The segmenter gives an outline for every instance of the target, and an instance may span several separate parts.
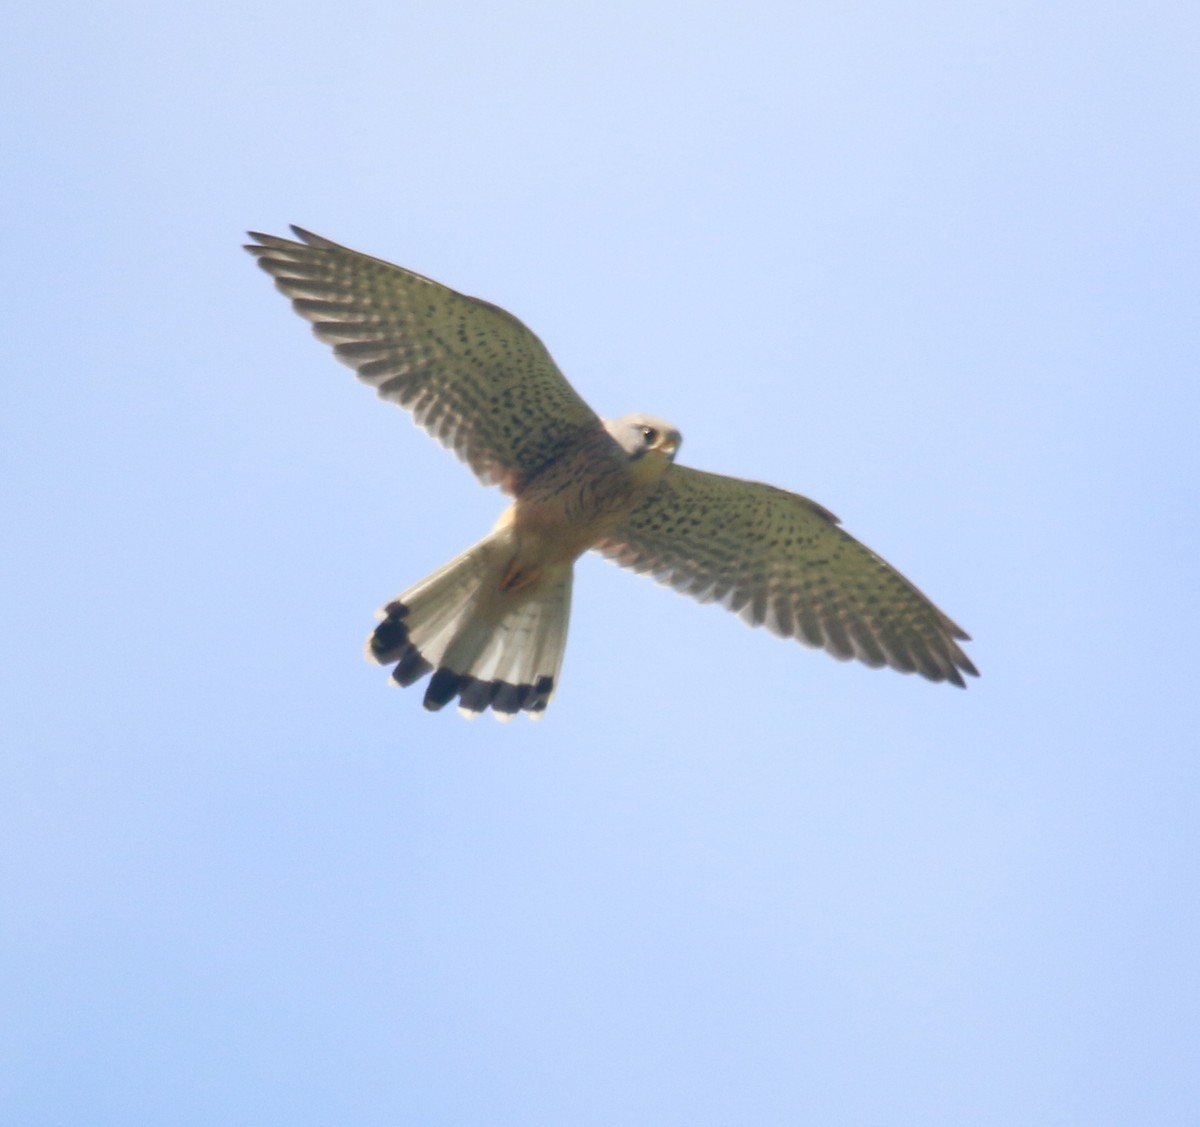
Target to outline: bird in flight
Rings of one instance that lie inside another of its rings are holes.
[[[393,681],[408,687],[432,672],[423,705],[433,711],[456,699],[468,717],[491,709],[499,719],[542,715],[558,686],[569,620],[574,561],[589,549],[703,602],[718,601],[750,623],[848,659],[965,687],[962,674],[979,675],[959,644],[968,635],[888,563],[841,529],[837,518],[813,500],[767,485],[676,465],[681,433],[671,424],[643,413],[602,420],[568,383],[537,336],[509,312],[396,266],[293,226],[294,239],[251,232],[249,251],[323,342],[383,398],[409,409],[417,422],[464,460],[485,485],[497,484],[513,499],[489,535],[386,605],[367,644],[368,657],[392,668]]]

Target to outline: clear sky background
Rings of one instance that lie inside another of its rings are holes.
[[[21,4],[7,15],[0,60],[6,406],[0,416],[3,509],[0,848],[0,1121],[17,1125],[880,1125],[1193,1125],[1200,1105],[1200,766],[1196,677],[1200,332],[1200,16],[1194,3],[473,3]],[[649,410],[681,427],[683,463],[769,481],[813,496],[964,624],[983,677],[966,691],[832,661],[590,557],[580,562],[564,681],[541,724],[429,714],[360,656],[376,607],[483,535],[503,501],[330,357],[239,247],[246,227],[281,233],[292,221],[510,308],[544,339],[570,379],[602,415]]]

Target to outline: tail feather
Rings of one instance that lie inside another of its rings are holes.
[[[457,697],[460,711],[472,717],[490,707],[501,720],[524,711],[535,717],[544,711],[557,686],[566,639],[572,584],[572,566],[554,567],[513,592],[502,585],[514,551],[511,532],[505,528],[494,533],[389,603],[368,644],[368,656],[381,664],[396,664],[391,678],[404,687],[433,672],[424,700],[425,708],[436,711]]]

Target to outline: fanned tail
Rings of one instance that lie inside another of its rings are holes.
[[[382,665],[396,664],[391,676],[398,685],[408,686],[433,672],[423,700],[425,708],[436,711],[457,697],[460,712],[471,717],[491,708],[499,719],[509,719],[521,710],[540,717],[556,689],[566,641],[573,575],[572,564],[555,565],[513,591],[503,583],[515,550],[511,532],[501,528],[393,600],[381,612],[382,621],[367,642],[368,657]]]

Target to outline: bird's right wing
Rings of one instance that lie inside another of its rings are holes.
[[[585,434],[603,429],[600,420],[564,378],[540,340],[519,320],[498,307],[461,294],[420,275],[293,227],[299,241],[251,232],[256,243],[246,247],[302,316],[312,322],[314,333],[381,396],[411,410],[417,422],[459,455],[486,484],[497,483],[511,493]]]
[[[620,565],[646,574],[704,602],[719,601],[752,625],[765,625],[777,634],[825,649],[839,659],[857,658],[872,667],[884,666],[964,687],[962,674],[979,675],[957,642],[969,637],[922,593],[880,557],[838,527],[837,517],[809,499],[763,484],[672,465],[654,492],[636,506],[621,528],[596,548]]]

